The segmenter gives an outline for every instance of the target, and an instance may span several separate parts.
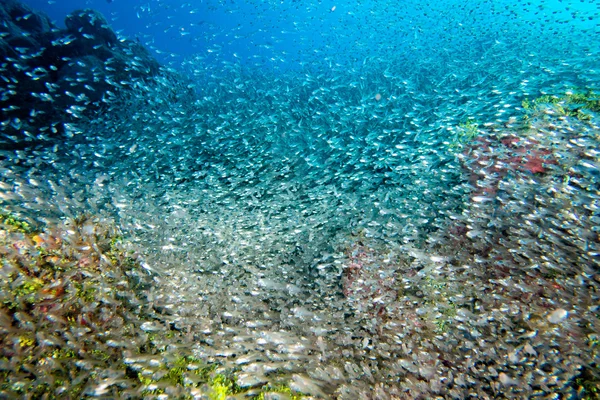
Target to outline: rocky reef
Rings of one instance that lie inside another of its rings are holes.
[[[33,142],[59,136],[65,129],[65,124],[96,112],[122,92],[130,89],[135,82],[158,75],[161,66],[140,42],[118,37],[101,14],[92,9],[76,10],[65,18],[66,29],[58,29],[45,14],[33,10],[16,0],[5,0],[0,5],[0,55],[4,61],[0,66],[0,106],[2,113],[0,147],[5,149],[22,148]]]
[[[206,398],[222,400],[237,393],[256,398],[270,398],[276,396],[293,399],[302,398],[285,385],[267,385],[261,388],[242,388],[235,383],[236,377],[209,359],[198,357],[193,350],[193,333],[186,324],[173,318],[174,312],[160,302],[153,287],[160,278],[130,251],[121,231],[109,221],[90,215],[68,220],[59,225],[42,227],[2,212],[0,220],[0,398],[75,398],[90,397],[113,398]]]

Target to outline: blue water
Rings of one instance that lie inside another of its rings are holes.
[[[88,245],[95,224],[114,223],[153,282],[146,294],[158,321],[175,325],[182,349],[235,375],[244,390],[278,382],[318,398],[465,398],[469,396],[526,398],[557,393],[577,399],[583,372],[598,381],[599,206],[600,8],[598,1],[458,1],[242,1],[87,1],[77,5],[102,12],[121,39],[139,40],[167,68],[158,75],[109,82],[118,94],[78,107],[68,121],[47,112],[49,125],[64,128],[54,137],[42,129],[24,135],[26,145],[31,135],[46,136],[38,143],[2,153],[2,207],[41,226],[58,226],[67,250],[80,264],[90,263],[103,246]],[[161,365],[170,365],[180,348],[143,346],[137,366],[161,381]],[[117,378],[111,394],[119,393],[119,378],[131,393],[148,384],[116,361],[114,371],[100,363],[97,369]],[[60,27],[73,1],[27,1],[50,15]],[[99,373],[89,378],[90,393],[103,395],[106,386]],[[117,326],[110,340],[131,335]],[[87,332],[85,337],[104,345],[104,337]],[[192,385],[180,390],[213,390]],[[13,119],[2,126],[22,126]]]
[[[66,14],[77,8],[93,8],[103,13],[113,28],[124,36],[138,38],[149,47],[158,51],[157,58],[176,67],[182,58],[211,51],[228,60],[237,59],[243,63],[275,64],[284,67],[293,67],[300,63],[312,63],[326,59],[331,63],[361,62],[367,57],[384,57],[389,60],[406,51],[418,51],[417,57],[435,57],[442,51],[458,57],[468,49],[491,46],[497,41],[518,44],[527,44],[542,51],[563,51],[567,56],[573,45],[595,51],[597,46],[591,38],[598,34],[598,4],[594,1],[504,1],[496,0],[472,2],[456,0],[448,1],[408,1],[400,3],[389,1],[362,1],[356,4],[339,4],[334,1],[305,2],[297,1],[230,1],[187,2],[183,1],[119,1],[87,0],[74,7],[72,2],[32,0],[25,2],[47,13],[61,27]]]

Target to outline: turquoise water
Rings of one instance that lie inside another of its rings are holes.
[[[365,1],[349,5],[332,2],[114,2],[89,2],[85,5],[101,10],[120,37],[138,38],[163,65],[162,73],[115,83],[115,96],[104,96],[96,110],[65,120],[47,120],[49,126],[62,126],[63,133],[24,147],[2,150],[2,209],[40,229],[56,226],[62,232],[95,230],[81,221],[81,214],[115,227],[152,282],[144,291],[144,306],[157,314],[152,318],[186,335],[176,344],[200,361],[215,366],[239,385],[238,390],[258,396],[261,388],[283,385],[310,398],[507,398],[591,396],[598,382],[599,204],[599,33],[600,10],[594,1],[480,1],[408,2]],[[162,351],[122,347],[122,363],[138,365],[150,382],[115,366],[106,379],[87,378],[87,395],[135,397],[161,395],[151,384],[161,381],[159,366],[170,351],[167,343]],[[216,388],[188,383],[182,391],[193,396],[217,396]],[[29,2],[58,20],[65,4]],[[114,327],[110,337],[117,341],[125,327]],[[80,242],[70,252],[86,251]]]

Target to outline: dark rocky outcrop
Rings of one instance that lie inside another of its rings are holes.
[[[116,94],[127,89],[132,81],[149,78],[159,73],[160,65],[139,42],[118,38],[104,17],[94,9],[76,10],[65,18],[66,29],[58,29],[45,14],[33,10],[16,0],[3,0],[0,4],[0,55],[3,61],[0,65],[0,107],[2,111],[0,123],[0,148],[8,149],[25,147],[44,138],[58,137],[62,131],[64,123],[96,112],[102,105],[108,102],[107,94]]]

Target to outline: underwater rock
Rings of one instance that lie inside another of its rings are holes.
[[[2,132],[0,139],[0,148],[5,149],[23,148],[46,139],[60,137],[65,123],[91,115],[104,103],[108,102],[107,93],[120,94],[136,81],[155,76],[159,73],[160,65],[141,43],[130,40],[119,39],[106,20],[99,12],[90,9],[78,10],[67,16],[65,21],[66,29],[58,29],[45,14],[35,11],[15,0],[0,3],[0,55],[5,61],[0,68],[0,107],[3,111]]]
[[[49,31],[52,26],[50,19],[44,14],[33,11],[27,6],[22,4],[16,0],[4,0],[0,6],[0,18],[8,23],[3,24],[3,28],[8,29],[15,35],[20,30],[28,33],[37,34]]]
[[[65,22],[68,32],[80,38],[84,38],[96,44],[106,44],[111,46],[117,42],[117,37],[110,27],[108,23],[101,13],[91,9],[86,9],[82,10],[77,10],[66,17]]]

